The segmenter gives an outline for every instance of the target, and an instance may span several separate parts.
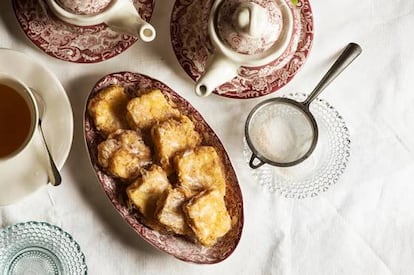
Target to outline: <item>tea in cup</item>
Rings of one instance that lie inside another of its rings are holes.
[[[8,75],[0,73],[0,161],[4,161],[16,156],[24,150],[30,143],[33,138],[36,128],[38,120],[38,110],[36,101],[32,92],[26,85],[16,78]]]

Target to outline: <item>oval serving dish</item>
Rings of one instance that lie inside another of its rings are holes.
[[[141,237],[157,248],[181,260],[201,264],[213,264],[224,260],[234,251],[239,242],[243,226],[243,204],[241,192],[236,175],[229,158],[220,140],[200,114],[192,105],[163,83],[142,74],[127,72],[121,72],[108,75],[99,80],[91,92],[86,103],[87,107],[89,102],[100,90],[111,85],[119,85],[124,87],[127,94],[131,96],[138,96],[140,91],[145,91],[159,88],[168,99],[174,103],[181,113],[188,116],[193,122],[197,131],[203,136],[202,145],[213,146],[223,161],[226,180],[226,189],[225,202],[232,221],[232,226],[229,232],[224,236],[212,247],[205,247],[189,240],[184,237],[154,230],[145,225],[142,215],[130,203],[125,191],[127,185],[120,183],[97,164],[97,147],[104,139],[95,127],[92,119],[86,109],[84,120],[85,139],[91,163],[99,182],[109,199],[122,217],[134,230]]]

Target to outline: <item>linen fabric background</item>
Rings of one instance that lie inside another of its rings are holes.
[[[199,98],[193,93],[193,83],[177,62],[170,43],[169,23],[173,0],[157,0],[152,22],[158,31],[157,39],[151,44],[137,43],[121,55],[102,63],[85,65],[69,63],[52,58],[42,52],[27,39],[17,24],[10,0],[0,1],[0,47],[16,49],[25,53],[55,73],[64,86],[72,104],[75,122],[73,148],[62,171],[63,184],[57,188],[47,186],[16,204],[0,208],[0,227],[31,220],[44,221],[60,226],[77,240],[86,256],[90,274],[270,274],[279,275],[330,274],[363,275],[414,274],[414,125],[414,51],[414,1],[359,0],[311,1],[314,18],[315,39],[309,58],[303,68],[291,82],[281,90],[266,97],[249,100],[237,100],[214,96]],[[162,81],[192,103],[202,114],[224,143],[237,173],[244,198],[245,221],[243,234],[237,250],[224,262],[209,266],[184,263],[155,249],[135,234],[114,209],[96,180],[89,163],[84,143],[82,123],[85,99],[96,81],[108,73],[127,70],[146,74]],[[337,184],[315,198],[300,200],[287,199],[260,186],[253,177],[243,155],[244,122],[252,107],[264,99],[291,92],[310,92],[347,43],[352,41],[359,43],[364,52],[321,96],[336,108],[345,119],[351,135],[351,156],[346,170]]]

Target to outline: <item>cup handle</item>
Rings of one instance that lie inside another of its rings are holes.
[[[255,154],[252,153],[252,155],[249,162],[249,166],[253,169],[256,169],[260,167],[266,163],[264,162],[258,158]],[[258,162],[257,161],[255,165],[255,160],[259,161]]]

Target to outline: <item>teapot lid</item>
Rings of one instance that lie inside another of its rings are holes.
[[[227,0],[222,2],[215,15],[215,28],[219,39],[228,47],[238,53],[249,55],[260,54],[271,48],[278,39],[282,31],[283,25],[282,13],[278,2],[274,0]]]
[[[64,9],[69,12],[74,14],[81,15],[93,15],[97,14],[101,12],[110,4],[112,0],[57,0],[56,2]]]

